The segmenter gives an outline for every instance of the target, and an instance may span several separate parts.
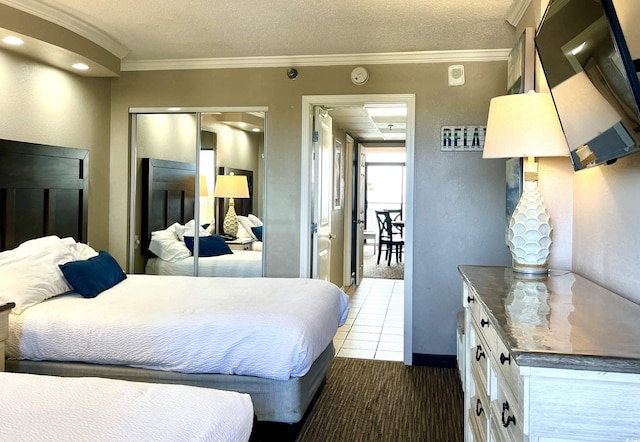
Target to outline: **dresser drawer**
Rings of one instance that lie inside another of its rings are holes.
[[[497,398],[491,402],[491,429],[495,439],[499,441],[509,441],[520,442],[526,440],[524,435],[523,426],[523,415],[521,405],[510,394],[507,390],[498,387],[497,392]]]
[[[471,397],[471,409],[469,413],[469,423],[472,430],[473,441],[488,441],[488,431],[489,409],[485,402],[477,396]]]
[[[520,375],[520,371],[518,366],[514,359],[501,339],[497,339],[496,344],[492,353],[492,357],[491,361],[495,372],[498,379],[498,383],[502,384],[506,384],[511,391],[513,396],[519,398],[523,398],[523,379]]]

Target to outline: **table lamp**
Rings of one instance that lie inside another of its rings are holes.
[[[236,237],[238,232],[238,220],[234,205],[234,198],[249,198],[249,193],[247,177],[243,175],[235,175],[232,173],[229,175],[218,175],[216,181],[214,192],[214,196],[221,198],[229,198],[229,208],[223,222],[223,231],[227,234]]]
[[[483,154],[483,158],[502,158],[527,157],[524,167],[524,188],[520,199],[510,219],[507,238],[513,261],[513,270],[520,273],[533,274],[547,274],[551,243],[551,228],[549,214],[538,191],[538,166],[534,157],[567,156],[569,151],[551,96],[544,93],[536,93],[532,91],[526,94],[518,94],[496,97],[491,100],[490,105]]]

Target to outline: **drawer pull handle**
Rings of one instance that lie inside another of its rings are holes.
[[[481,327],[489,326],[489,321],[484,319],[483,317],[480,322]]]
[[[512,423],[516,426],[516,419],[514,415],[510,415],[505,418],[505,412],[509,411],[509,406],[508,402],[504,402],[503,405],[502,413],[501,418],[503,426],[506,428]]]
[[[467,302],[470,303],[471,303],[475,302],[475,298],[471,296],[468,296],[467,298]]]
[[[480,416],[483,412],[484,411],[482,405],[481,401],[478,397],[476,405],[476,409],[475,411],[477,416]]]
[[[480,361],[481,358],[486,357],[485,353],[482,351],[482,347],[479,345],[477,345],[476,349],[476,353],[475,357],[476,361]]]
[[[510,366],[511,362],[511,358],[510,355],[506,356],[501,351],[500,357],[500,361],[503,366],[506,362],[508,362]]]

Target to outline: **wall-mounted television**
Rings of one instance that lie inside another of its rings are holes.
[[[551,0],[536,33],[535,42],[540,59],[569,148],[575,171],[602,164],[611,164],[621,157],[640,151],[640,84],[636,66],[640,65],[640,28],[637,24],[640,14],[640,0]]]

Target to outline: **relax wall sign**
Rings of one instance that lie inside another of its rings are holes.
[[[441,129],[441,151],[482,151],[483,149],[486,132],[486,125],[484,126],[443,126]]]

